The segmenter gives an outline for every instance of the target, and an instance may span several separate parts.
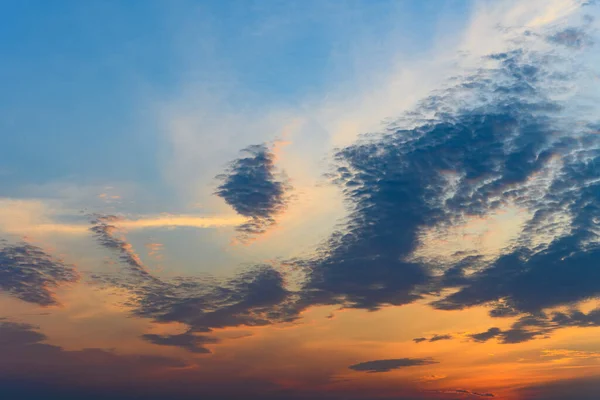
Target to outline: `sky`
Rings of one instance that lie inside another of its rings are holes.
[[[555,400],[600,398],[600,33],[600,3],[594,0],[218,1],[2,1],[0,23],[0,398],[57,399],[373,400],[460,399]]]

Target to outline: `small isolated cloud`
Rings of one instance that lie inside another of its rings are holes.
[[[438,362],[430,358],[402,358],[400,359],[392,359],[368,361],[349,366],[348,368],[357,371],[375,373],[388,372],[392,370],[415,366],[437,364]]]
[[[270,147],[265,144],[261,144],[248,147],[242,150],[243,156],[231,162],[225,172],[217,177],[222,183],[218,187],[215,194],[222,198],[239,214],[251,220],[238,226],[237,230],[245,237],[251,235],[263,233],[267,228],[275,223],[275,217],[286,208],[289,197],[288,193],[291,187],[282,172],[277,171],[275,165],[275,155]]]
[[[547,40],[552,43],[558,44],[566,46],[570,48],[579,49],[586,45],[591,44],[591,40],[588,35],[584,30],[579,28],[572,27],[563,30],[552,35],[548,36]]]
[[[44,306],[59,305],[52,290],[63,284],[78,282],[79,275],[73,266],[66,264],[61,260],[53,257],[45,252],[41,248],[24,243],[16,245],[6,245],[0,249],[0,289],[15,297],[24,301]]]
[[[515,344],[529,341],[545,333],[544,331],[533,330],[529,330],[521,328],[513,328],[506,330],[502,330],[496,327],[493,327],[484,332],[468,335],[472,340],[478,342],[486,342],[494,338],[498,338],[502,344]]]
[[[200,353],[204,354],[211,353],[211,351],[203,346],[206,344],[217,343],[218,339],[214,337],[196,335],[191,332],[186,332],[182,334],[167,335],[147,334],[142,335],[142,338],[147,341],[157,345],[179,347],[194,353]]]
[[[501,328],[493,327],[484,332],[469,335],[470,338],[477,342],[485,342],[489,340],[499,336],[502,332]]]
[[[412,340],[416,343],[419,343],[427,341],[428,342],[434,342],[453,339],[453,336],[449,334],[445,334],[439,335],[441,334],[436,334],[429,338],[423,337],[416,338]]]
[[[429,339],[429,342],[434,342],[444,340],[450,340],[454,337],[453,336],[448,334],[442,335],[437,335],[437,334],[435,335]]]
[[[450,394],[454,394],[467,396],[472,397],[477,397],[492,398],[496,396],[492,393],[486,392],[487,393],[477,392],[473,391],[464,389],[452,389],[448,390],[441,390],[435,391],[435,393]]]

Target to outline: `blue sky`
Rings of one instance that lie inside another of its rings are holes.
[[[384,1],[368,2],[160,2],[88,2],[66,1],[53,4],[41,1],[3,3],[0,50],[4,60],[1,69],[3,91],[0,97],[2,129],[6,134],[1,156],[6,192],[19,184],[69,179],[81,183],[136,180],[152,187],[160,185],[161,175],[156,163],[162,138],[153,120],[154,110],[148,98],[168,103],[192,82],[200,90],[208,90],[229,106],[263,113],[274,105],[298,106],[308,99],[324,98],[341,83],[354,81],[357,74],[364,74],[364,64],[372,57],[384,64],[400,53],[409,57],[428,50],[441,28],[460,24],[468,10],[467,2],[404,2]]]

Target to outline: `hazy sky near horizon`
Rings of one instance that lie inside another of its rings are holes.
[[[66,399],[352,399],[597,399],[600,395],[600,197],[600,4],[594,0],[408,1],[31,1],[2,1],[0,16],[0,339],[0,397]]]

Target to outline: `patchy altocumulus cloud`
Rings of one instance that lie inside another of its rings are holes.
[[[573,114],[578,101],[575,83],[586,72],[579,62],[588,46],[579,46],[577,40],[590,34],[588,25],[577,26],[542,29],[537,33],[526,30],[503,30],[510,37],[505,50],[484,56],[465,72],[450,78],[446,85],[423,100],[413,111],[390,123],[384,132],[363,137],[354,144],[335,151],[330,179],[343,192],[350,213],[340,229],[321,243],[314,255],[285,261],[305,272],[306,279],[297,292],[287,289],[281,273],[270,267],[260,266],[231,279],[214,283],[184,278],[167,281],[156,279],[135,285],[135,314],[160,321],[185,323],[194,333],[227,326],[258,325],[294,320],[305,307],[322,304],[374,310],[384,306],[408,304],[429,295],[441,295],[430,305],[441,310],[456,310],[476,306],[489,306],[492,317],[518,316],[522,318],[507,331],[496,328],[472,335],[474,341],[497,339],[504,343],[515,343],[543,337],[562,326],[584,323],[558,315],[547,316],[532,326],[532,316],[540,316],[545,309],[600,296],[600,241],[597,236],[600,231],[600,137],[597,133],[599,124],[582,108]],[[221,176],[217,193],[242,216],[250,218],[249,224],[238,227],[243,234],[259,233],[275,222],[276,215],[286,208],[288,184],[276,171],[273,153],[267,145],[255,145],[244,150],[245,155],[232,162]],[[441,262],[414,255],[423,243],[423,231],[446,230],[473,217],[483,217],[507,209],[516,209],[524,215],[523,228],[514,239],[493,256],[457,252],[452,260]],[[116,235],[111,219],[97,219],[92,229],[102,245],[119,251],[122,260],[143,275],[143,267],[126,242]],[[449,340],[445,337],[418,338],[414,341]]]
[[[573,104],[577,104],[575,81],[587,72],[579,64],[575,31],[582,38],[587,27],[583,26],[577,30],[549,30],[539,34],[512,32],[516,36],[506,50],[485,56],[471,72],[452,78],[446,87],[426,98],[414,112],[392,123],[386,132],[369,136],[336,152],[331,177],[344,193],[350,212],[345,226],[327,240],[313,258],[297,261],[307,272],[308,278],[303,288],[304,300],[311,304],[338,304],[348,307],[375,309],[387,305],[407,304],[430,294],[451,292],[431,304],[437,309],[451,310],[485,305],[492,307],[491,316],[534,314],[551,307],[573,303],[600,295],[600,208],[600,137],[597,133],[597,123],[581,110],[573,114]],[[494,257],[483,258],[473,254],[455,255],[459,259],[441,264],[425,258],[415,259],[413,255],[422,243],[421,232],[433,229],[444,230],[474,216],[482,217],[509,208],[520,210],[525,217],[523,231]],[[495,334],[505,343],[521,342],[547,333],[518,327]]]
[[[384,306],[408,304],[429,295],[440,295],[431,305],[439,310],[457,310],[475,306],[489,306],[492,317],[521,316],[509,330],[495,328],[470,336],[475,341],[497,339],[504,343],[516,343],[546,336],[556,329],[569,324],[585,324],[573,315],[540,317],[545,309],[600,296],[600,219],[600,146],[599,123],[582,110],[572,113],[579,100],[574,84],[586,72],[579,60],[592,45],[588,25],[550,28],[537,31],[509,30],[506,49],[477,59],[469,69],[450,78],[446,85],[420,102],[414,110],[389,123],[385,132],[365,136],[353,144],[335,151],[329,176],[344,194],[349,213],[341,228],[322,242],[316,253],[285,262],[300,269],[307,277],[296,292],[286,287],[282,274],[270,266],[258,266],[228,280],[210,281],[190,278],[160,279],[148,273],[129,243],[117,231],[115,216],[97,216],[91,229],[101,245],[117,252],[120,258],[139,279],[118,283],[132,288],[134,314],[159,321],[185,323],[192,332],[206,332],[216,328],[293,321],[301,310],[313,305],[333,305],[374,310]],[[287,206],[289,183],[275,168],[275,157],[269,145],[249,146],[220,176],[216,194],[249,222],[238,227],[244,237],[263,232]],[[424,241],[423,232],[437,230],[442,232],[473,217],[483,217],[507,209],[516,209],[524,215],[523,228],[514,239],[493,256],[457,252],[452,260],[442,261],[415,256]],[[414,342],[448,340],[448,334],[418,339]],[[151,337],[156,342],[184,339]]]
[[[124,264],[129,267],[124,274],[117,275],[96,273],[92,276],[96,283],[126,289],[132,295],[127,304],[135,316],[149,318],[161,323],[176,322],[185,324],[190,328],[187,333],[176,335],[165,335],[145,334],[142,338],[157,345],[181,347],[192,352],[201,353],[210,352],[201,345],[218,342],[214,337],[198,336],[194,332],[209,332],[217,328],[241,326],[259,326],[279,322],[290,322],[298,318],[299,310],[296,296],[286,288],[283,274],[268,265],[256,265],[228,279],[221,279],[186,277],[162,278],[149,272],[131,245],[119,231],[116,225],[120,220],[119,216],[95,216],[91,230],[100,244],[116,253]]]
[[[388,372],[392,370],[409,367],[435,364],[438,362],[430,358],[402,358],[399,359],[374,360],[360,363],[349,366],[349,368],[355,371],[374,373]]]
[[[217,189],[215,194],[224,199],[238,214],[251,219],[247,222],[238,226],[237,230],[245,237],[265,232],[267,228],[276,222],[276,216],[286,208],[289,197],[288,193],[292,187],[283,173],[277,171],[275,164],[275,155],[270,147],[265,144],[261,144],[248,147],[242,150],[243,156],[231,162],[225,172],[217,177],[221,182]]]
[[[64,284],[78,282],[79,275],[75,268],[48,254],[38,247],[25,243],[13,245],[7,244],[0,248],[0,289],[15,297],[27,302],[34,303],[44,306],[59,305],[53,290]]]

